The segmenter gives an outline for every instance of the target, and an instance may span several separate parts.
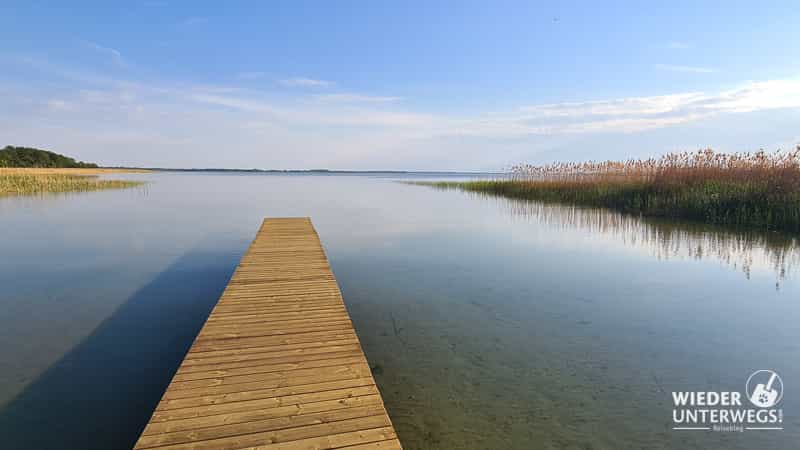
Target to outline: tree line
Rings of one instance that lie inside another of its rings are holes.
[[[7,146],[0,151],[0,167],[41,168],[98,168],[97,164],[78,161],[74,159],[54,152],[33,148],[23,147]]]

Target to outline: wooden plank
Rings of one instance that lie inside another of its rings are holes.
[[[262,413],[268,410],[284,408],[297,408],[302,405],[307,411],[310,405],[319,405],[326,402],[333,402],[335,407],[342,407],[349,401],[368,396],[374,396],[379,394],[376,386],[370,384],[366,385],[288,395],[260,398],[223,403],[217,403],[200,406],[194,406],[164,410],[156,410],[150,423],[143,434],[152,434],[152,429],[156,423],[165,422],[175,423],[177,421],[201,417],[212,416],[228,418],[232,413],[254,411]],[[315,408],[319,410],[332,409],[334,408]],[[320,386],[315,384],[309,391]]]
[[[163,400],[155,411],[179,409],[188,409],[197,410],[204,406],[228,403],[236,403],[237,408],[247,401],[262,399],[278,399],[283,396],[298,395],[304,393],[320,393],[332,390],[369,386],[374,385],[374,379],[366,377],[298,385],[274,388],[260,389],[230,394],[211,395],[196,397],[171,400]]]
[[[356,338],[344,340],[332,341],[305,344],[300,344],[293,346],[279,346],[273,349],[269,348],[253,348],[222,351],[199,352],[184,360],[181,369],[194,366],[220,363],[239,362],[283,357],[287,357],[344,351],[360,347]]]
[[[176,373],[183,374],[208,371],[209,370],[223,370],[257,366],[262,365],[295,364],[302,364],[306,362],[343,357],[356,356],[360,356],[360,350],[355,346],[348,350],[334,351],[302,354],[293,356],[279,356],[271,358],[266,358],[232,361],[226,361],[203,364],[196,364],[184,367]]]
[[[206,423],[199,429],[193,429],[186,431],[163,432],[151,436],[146,433],[142,438],[143,445],[152,447],[185,443],[200,440],[206,440],[217,439],[231,436],[300,427],[300,426],[334,422],[341,420],[380,415],[384,412],[381,405],[375,404],[358,407],[348,407],[326,411],[314,412],[292,416],[258,419],[247,418],[243,423],[225,422],[215,425],[209,425],[210,421]]]
[[[398,450],[402,448],[386,411],[317,234],[308,218],[266,219],[177,371],[136,444],[135,449],[252,449],[275,450],[348,448],[356,450],[379,449]]]

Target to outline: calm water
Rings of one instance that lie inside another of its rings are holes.
[[[388,409],[406,449],[783,449],[796,448],[800,435],[800,259],[800,243],[776,234],[739,234],[674,223],[649,222],[604,211],[514,202],[397,183],[391,178],[356,176],[293,176],[218,174],[150,174],[125,176],[151,181],[144,189],[0,200],[0,448],[130,448],[264,216],[311,216],[321,236],[370,363],[381,368],[375,373]],[[743,390],[747,375],[760,368],[777,369],[787,387],[783,402],[784,432],[713,433],[672,430],[672,390]]]

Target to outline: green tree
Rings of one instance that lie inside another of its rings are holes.
[[[81,162],[69,157],[56,153],[44,150],[24,147],[7,146],[0,151],[0,167],[41,168],[98,168],[97,164]]]

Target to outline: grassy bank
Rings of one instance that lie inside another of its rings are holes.
[[[509,179],[486,181],[448,182],[428,183],[436,187],[457,189],[512,198],[605,207],[625,212],[659,217],[688,219],[713,224],[729,225],[795,232],[800,232],[800,147],[795,153],[764,153],[727,155],[706,151],[693,154],[668,155],[657,160],[573,164],[562,164],[547,166],[521,166],[514,169]]]
[[[118,173],[122,171],[103,169],[27,169],[1,168],[0,173],[0,197],[24,195],[34,195],[48,193],[83,192],[107,189],[117,189],[128,188],[142,185],[142,182],[127,180],[110,180],[100,179],[98,175],[110,173]]]

